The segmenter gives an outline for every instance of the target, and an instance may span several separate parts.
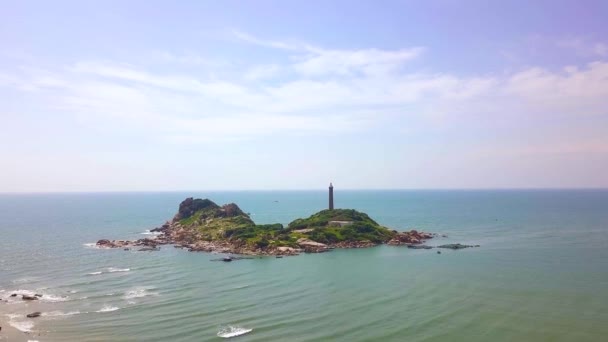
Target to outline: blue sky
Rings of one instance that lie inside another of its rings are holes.
[[[332,180],[340,188],[505,188],[608,187],[608,48],[608,2],[602,1],[268,1],[55,1],[0,1],[0,169],[0,192],[291,189],[323,189]]]

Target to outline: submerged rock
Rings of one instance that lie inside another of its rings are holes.
[[[454,250],[467,248],[480,247],[480,245],[465,245],[458,243],[454,244],[448,244],[437,246],[437,248],[443,248],[452,249]]]
[[[41,316],[41,312],[32,312],[34,313],[27,314],[26,317],[29,318],[35,318]]]
[[[424,245],[415,245],[411,244],[406,246],[409,248],[414,249],[430,249],[434,248],[432,246]]]
[[[24,295],[22,295],[22,299],[25,300],[31,301],[32,300],[38,300],[38,297],[34,296]]]
[[[147,247],[143,247],[138,250],[139,251],[159,251],[160,249],[160,247],[153,246],[155,247],[149,246],[145,246]]]

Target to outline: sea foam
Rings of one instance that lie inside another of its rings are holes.
[[[217,334],[218,337],[227,338],[235,337],[238,336],[246,334],[252,331],[254,329],[250,329],[244,328],[237,326],[228,326],[221,329],[220,330]]]
[[[31,332],[34,326],[34,322],[30,320],[18,320],[19,318],[23,318],[23,315],[17,314],[8,314],[5,316],[9,317],[9,322],[8,320],[9,325],[20,331],[28,333],[29,332]]]
[[[140,287],[139,288],[135,288],[130,290],[126,292],[125,293],[123,297],[125,299],[131,299],[140,298],[148,296],[157,295],[158,293],[147,291],[150,289]]]
[[[99,310],[95,312],[99,313],[103,313],[110,312],[114,311],[119,310],[119,307],[112,306],[108,305],[105,305]]]
[[[11,294],[16,294],[19,296],[27,295],[25,296],[34,296],[37,294],[41,294],[41,297],[37,297],[39,301],[48,302],[61,302],[69,300],[69,296],[59,296],[39,291],[35,291],[20,289],[13,291],[7,292]],[[16,298],[21,302],[21,297]],[[15,299],[9,296],[7,299]]]

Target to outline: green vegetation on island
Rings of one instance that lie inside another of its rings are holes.
[[[276,247],[287,247],[298,248],[302,243],[303,239],[323,244],[330,245],[342,243],[367,243],[376,244],[385,243],[395,236],[396,232],[381,226],[366,214],[350,209],[323,210],[305,219],[298,219],[292,222],[286,228],[281,224],[269,224],[261,225],[255,224],[248,214],[244,212],[234,203],[220,206],[209,200],[193,199],[189,198],[182,202],[178,213],[173,221],[191,233],[192,237],[198,240],[211,241],[225,241],[255,249],[266,249]]]
[[[157,249],[157,245],[170,244],[196,251],[219,252],[241,254],[293,255],[302,252],[322,252],[335,248],[352,248],[369,247],[384,243],[395,245],[420,243],[425,239],[431,238],[431,235],[413,230],[409,232],[396,232],[380,225],[366,214],[352,209],[335,209],[323,210],[306,218],[296,219],[285,227],[281,224],[256,224],[250,216],[233,203],[220,206],[208,199],[198,199],[188,198],[180,203],[178,212],[171,221],[151,231],[159,233],[156,239],[141,239],[136,241],[108,240],[99,240],[98,245],[109,248],[140,246]]]

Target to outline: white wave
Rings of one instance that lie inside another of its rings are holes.
[[[29,340],[26,342],[40,342],[37,340]]]
[[[109,273],[120,272],[129,272],[130,270],[130,268],[122,268],[124,269],[111,267],[107,269],[108,274]]]
[[[84,243],[83,246],[90,248],[99,248],[96,243]]]
[[[34,322],[30,320],[16,320],[19,318],[23,318],[23,315],[15,314],[8,314],[7,317],[9,317],[9,322],[8,320],[9,325],[10,325],[16,329],[26,333],[31,332],[34,326]]]
[[[13,284],[22,284],[27,283],[34,282],[40,279],[37,277],[24,277],[22,278],[21,278],[13,280],[12,281]]]
[[[238,336],[246,334],[252,331],[254,329],[249,329],[236,326],[228,326],[221,329],[220,330],[217,334],[218,337],[227,338],[235,337]]]
[[[80,314],[80,311],[72,311],[68,312],[56,311],[52,311],[50,312],[46,312],[42,313],[42,316],[49,317],[53,317],[70,316]]]
[[[162,234],[162,232],[151,232],[150,230],[146,230],[146,231],[139,234],[144,235],[151,235],[156,236]]]
[[[126,292],[125,293],[123,297],[125,299],[130,299],[146,297],[147,296],[158,295],[158,293],[147,291],[150,289],[146,288],[140,287],[139,288],[135,288],[130,290]]]
[[[30,296],[34,296],[37,294],[41,294],[42,296],[41,297],[37,297],[39,301],[50,302],[61,302],[66,301],[70,298],[66,296],[59,296],[43,292],[19,289],[14,291],[10,291],[11,294],[16,294],[19,296],[24,296],[22,295]],[[8,299],[15,299],[15,297],[10,297],[9,295]],[[17,299],[21,300],[21,298],[17,296],[16,300]]]
[[[86,274],[88,275],[97,275],[102,274],[102,271],[95,271],[97,272],[92,272]]]
[[[105,305],[99,310],[95,312],[100,313],[110,312],[114,311],[119,310],[119,307],[112,306],[108,305]]]
[[[52,302],[61,302],[69,300],[69,297],[65,296],[58,296],[46,294],[43,294],[43,296],[39,298],[41,301]]]

